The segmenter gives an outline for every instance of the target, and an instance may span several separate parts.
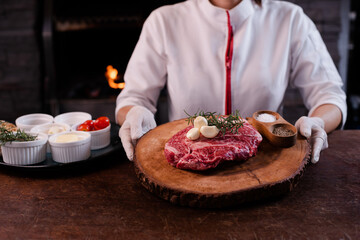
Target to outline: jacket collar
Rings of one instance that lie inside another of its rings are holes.
[[[230,10],[228,10],[230,15],[231,23],[234,26],[238,26],[242,24],[248,17],[254,13],[254,3],[250,0],[242,0],[239,4]],[[221,23],[227,23],[227,17],[226,10],[222,8],[212,5],[209,0],[198,0],[198,3],[200,8],[204,15],[208,16],[209,18]]]

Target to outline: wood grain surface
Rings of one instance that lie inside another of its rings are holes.
[[[190,239],[203,240],[216,239],[221,240],[258,239],[360,239],[360,140],[360,131],[356,130],[334,131],[329,136],[329,148],[322,151],[320,161],[316,164],[308,164],[301,180],[292,192],[283,196],[224,209],[204,209],[178,206],[164,200],[147,191],[140,183],[134,172],[134,163],[127,160],[125,153],[121,150],[95,162],[52,171],[45,169],[37,171],[18,171],[18,169],[0,166],[0,239],[120,239],[171,240],[176,239],[183,240]]]
[[[151,192],[175,204],[186,205],[194,207],[204,207],[217,208],[233,206],[246,202],[252,201],[284,194],[290,191],[295,187],[301,176],[309,159],[310,149],[308,142],[303,138],[299,136],[294,146],[287,148],[274,147],[265,138],[260,145],[256,156],[251,158],[244,162],[227,162],[214,169],[203,171],[193,171],[177,169],[169,164],[164,155],[164,145],[173,135],[187,126],[187,122],[183,119],[161,125],[144,135],[139,141],[136,147],[134,163],[137,175],[144,186]]]

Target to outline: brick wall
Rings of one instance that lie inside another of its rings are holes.
[[[320,0],[314,1],[310,0],[292,1],[303,7],[305,13],[313,20],[321,34],[326,45],[335,63],[338,63],[340,59],[339,60],[338,43],[339,33],[341,30],[341,11],[340,13],[341,5],[341,0]]]
[[[38,33],[38,29],[35,28],[37,24],[37,0],[1,0],[0,7],[0,119],[4,119],[10,121],[14,121],[16,117],[23,114],[41,111],[41,84],[40,57]]]
[[[0,7],[0,115],[0,119],[4,119],[13,122],[19,116],[28,113],[38,112],[42,110],[42,87],[41,56],[40,51],[41,47],[40,34],[41,27],[38,20],[39,12],[37,4],[41,1],[35,0],[1,0]],[[337,44],[341,25],[340,18],[340,8],[341,0],[290,0],[303,7],[305,12],[315,23],[320,31],[332,57],[337,65],[339,59],[339,54]],[[292,122],[300,115],[306,114],[306,110],[303,105],[300,97],[296,90],[289,89],[286,95],[284,109],[284,116]]]

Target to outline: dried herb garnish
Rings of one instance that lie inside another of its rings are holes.
[[[19,142],[33,141],[37,138],[36,134],[35,136],[24,132],[24,131],[19,129],[16,131],[10,131],[3,127],[0,127],[0,145],[3,145],[8,142],[18,141]]]
[[[184,111],[187,115],[189,117],[185,120],[187,120],[188,124],[194,124],[194,121],[196,117],[201,116],[207,119],[209,127],[210,126],[216,126],[224,135],[226,131],[229,131],[233,133],[237,133],[240,127],[242,127],[244,121],[240,115],[239,111],[237,109],[234,114],[229,114],[231,115],[225,116],[221,115],[215,112],[209,112],[199,111],[193,115],[188,114],[186,111]]]

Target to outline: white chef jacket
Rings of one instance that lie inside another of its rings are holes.
[[[157,101],[162,88],[167,84],[169,115],[169,121],[186,117],[185,111],[192,114],[200,110],[225,114],[226,97],[226,61],[225,57],[228,45],[229,31],[228,24],[231,24],[233,35],[233,48],[230,77],[231,89],[231,111],[239,110],[242,117],[248,117],[258,110],[266,110],[279,111],[288,84],[298,88],[310,113],[321,104],[334,104],[342,110],[343,124],[346,118],[346,97],[342,87],[342,81],[321,37],[314,24],[303,12],[301,8],[291,3],[280,1],[264,0],[261,8],[251,0],[245,0],[229,11],[213,6],[208,0],[190,0],[181,3],[161,7],[152,12],[144,24],[140,37],[129,62],[124,76],[125,88],[118,96],[116,110],[128,105],[143,105],[155,114]]]

